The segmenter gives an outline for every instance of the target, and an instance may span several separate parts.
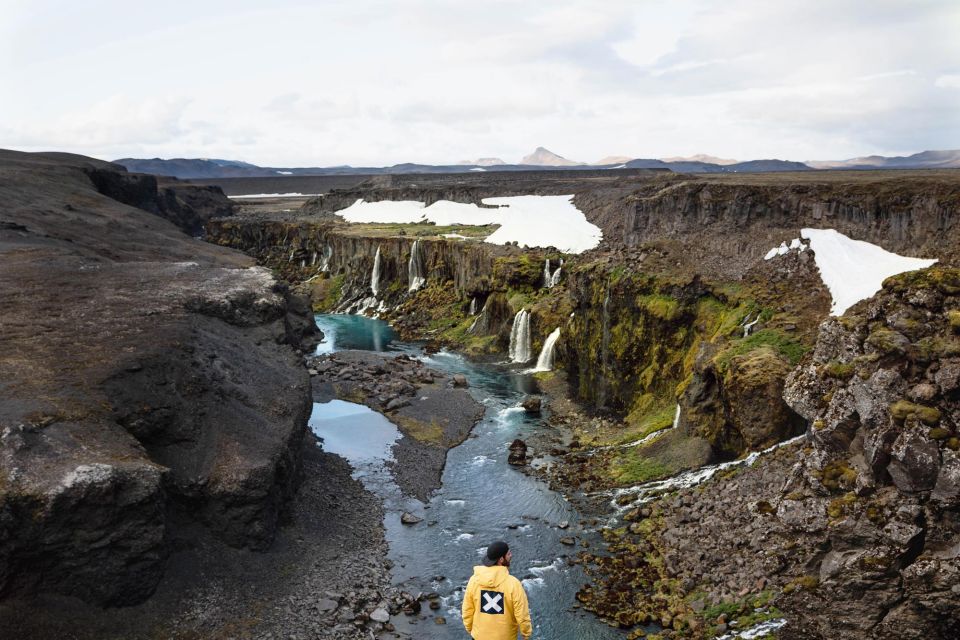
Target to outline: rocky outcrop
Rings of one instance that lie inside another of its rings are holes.
[[[207,226],[208,239],[213,243],[241,250],[255,257],[259,263],[275,269],[289,282],[301,282],[319,274],[340,277],[340,302],[371,296],[370,277],[378,246],[381,253],[381,279],[383,297],[404,295],[408,288],[407,266],[415,237],[406,237],[386,231],[373,230],[368,236],[352,232],[345,226],[329,220],[313,221],[306,219],[270,221],[246,218],[226,218],[211,221]],[[420,238],[428,280],[451,281],[459,292],[483,291],[493,269],[493,257],[510,249],[434,237]]]
[[[300,447],[310,406],[309,378],[294,347],[315,330],[305,304],[244,255],[191,239],[167,220],[104,195],[115,187],[135,196],[148,182],[121,173],[109,178],[110,165],[71,156],[6,152],[0,156],[0,253],[0,303],[3,307],[0,401],[0,598],[46,591],[78,597],[96,604],[122,605],[141,601],[155,589],[171,545],[190,545],[195,523],[231,545],[264,549],[272,541],[285,500],[297,485]],[[91,170],[102,176],[94,187]]]
[[[631,508],[628,496],[625,529],[608,532],[612,557],[586,559],[599,567],[597,583],[579,594],[586,606],[626,625],[657,621],[677,637],[706,638],[765,619],[786,618],[778,637],[790,639],[953,638],[960,629],[960,620],[955,607],[957,578],[960,574],[957,451],[960,442],[960,390],[957,385],[960,357],[960,270],[935,268],[890,278],[876,297],[854,306],[845,317],[825,321],[812,354],[786,378],[785,399],[810,424],[804,441],[761,456],[755,465],[717,475],[707,484]]]
[[[173,178],[158,178],[152,175],[127,173],[122,167],[112,164],[106,167],[86,167],[85,171],[96,189],[102,194],[121,203],[153,213],[171,222],[191,235],[202,235],[205,224],[212,218],[230,216],[233,212],[233,205],[218,186],[198,186],[181,183]]]
[[[736,278],[774,246],[795,236],[801,227],[832,228],[852,237],[874,243],[901,254],[952,260],[960,259],[957,212],[960,208],[960,181],[950,173],[928,175],[856,173],[819,174],[814,178],[747,176],[700,177],[674,176],[646,184],[634,196],[623,227],[622,241],[629,247],[651,242],[683,245],[683,259],[705,271]]]

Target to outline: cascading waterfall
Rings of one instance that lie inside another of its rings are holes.
[[[559,326],[546,338],[537,361],[534,371],[541,372],[552,370],[553,364],[553,354],[555,345],[560,336],[561,331]]]
[[[511,331],[509,349],[509,356],[512,361],[518,363],[527,363],[531,358],[530,313],[525,309],[522,310],[516,314]]]
[[[322,260],[319,267],[319,272],[324,272],[329,271],[330,267],[330,263],[332,256],[333,251],[331,245],[325,245],[323,252]]]
[[[489,302],[489,298],[488,298],[481,310],[479,315],[477,316],[468,329],[469,333],[473,334],[478,324],[482,320],[483,320],[486,314],[487,306]]]
[[[409,287],[408,292],[414,292],[421,288],[425,283],[423,257],[419,239],[412,244],[410,258],[408,266]]]
[[[551,272],[551,262],[549,258],[546,258],[543,274],[544,288],[551,288],[555,286],[559,283],[561,270],[563,266],[563,262],[562,258],[559,265],[555,271]]]
[[[476,301],[476,297],[472,297],[471,300],[469,310],[469,315],[472,316],[476,315],[476,306],[477,302]]]
[[[743,326],[743,338],[749,337],[750,334],[753,328],[759,321],[762,314],[758,313],[757,317],[751,322],[746,321],[749,320],[749,314],[747,317]]]
[[[381,267],[381,251],[379,245],[376,251],[371,277],[371,291],[375,297],[379,295],[380,289]]]
[[[561,271],[564,263],[562,258],[560,259],[560,263],[557,269],[553,273],[550,279],[550,288],[554,287],[559,284],[561,275]]]

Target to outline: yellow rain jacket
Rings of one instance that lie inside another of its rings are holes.
[[[525,640],[531,638],[532,628],[526,594],[519,580],[509,574],[508,568],[503,566],[475,566],[473,576],[469,579],[462,606],[462,617],[466,629],[475,640],[517,640],[518,630]]]

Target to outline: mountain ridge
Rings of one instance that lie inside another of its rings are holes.
[[[535,151],[517,164],[505,163],[498,158],[481,158],[467,163],[440,165],[405,163],[382,167],[357,167],[346,165],[323,167],[263,167],[244,162],[218,159],[192,158],[149,159],[123,158],[112,161],[132,172],[169,176],[184,179],[202,179],[342,175],[384,175],[408,173],[462,173],[481,168],[491,171],[630,169],[663,169],[685,173],[751,173],[785,171],[832,170],[866,170],[940,168],[960,168],[960,150],[940,150],[924,151],[908,156],[870,156],[839,161],[810,161],[805,163],[775,159],[750,160],[728,164],[706,162],[695,158],[713,158],[700,154],[682,159],[678,157],[663,159],[635,158],[624,161],[625,156],[608,156],[603,164],[576,163],[539,146]],[[551,162],[555,164],[534,164],[530,162]],[[715,160],[728,162],[720,157]]]

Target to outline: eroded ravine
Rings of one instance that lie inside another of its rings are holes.
[[[519,373],[503,365],[474,363],[448,351],[426,356],[416,344],[391,342],[389,327],[380,321],[351,316],[320,316],[316,319],[329,341],[320,349],[355,348],[401,351],[418,356],[429,366],[445,373],[466,375],[473,396],[486,407],[483,419],[475,426],[469,439],[449,451],[441,487],[427,504],[402,496],[386,466],[389,445],[399,434],[382,415],[366,407],[341,401],[315,405],[311,426],[325,440],[324,449],[346,456],[367,488],[383,499],[386,507],[385,525],[395,584],[414,594],[419,591],[439,593],[440,609],[431,611],[425,604],[420,616],[397,616],[392,620],[398,631],[414,637],[463,638],[459,615],[462,589],[488,543],[499,538],[509,542],[514,552],[512,572],[521,579],[528,593],[537,637],[598,639],[622,637],[623,633],[576,609],[574,594],[586,579],[579,565],[569,562],[582,544],[595,546],[600,538],[587,527],[587,519],[562,495],[549,489],[545,483],[506,464],[508,444],[546,426],[542,417],[527,415],[518,404],[534,384],[529,374]],[[407,510],[424,519],[413,527],[401,523],[400,515]],[[434,617],[443,616],[447,624],[435,624]],[[562,543],[574,538],[577,546]],[[558,528],[565,521],[570,528]]]

